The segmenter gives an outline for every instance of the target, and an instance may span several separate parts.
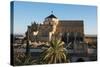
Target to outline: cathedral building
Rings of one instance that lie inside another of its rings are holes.
[[[73,42],[75,40],[79,41],[83,41],[84,39],[84,24],[83,20],[61,20],[53,14],[52,14],[48,16],[44,19],[43,23],[39,24],[35,22],[33,23],[29,26],[28,27],[26,34],[31,42],[38,41],[47,42],[52,40],[56,38],[56,39],[60,39],[65,42],[67,43],[68,42],[72,41]]]

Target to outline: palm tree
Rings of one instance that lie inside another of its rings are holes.
[[[62,63],[69,62],[68,57],[68,53],[67,53],[65,48],[64,47],[64,42],[63,42],[60,40],[54,39],[56,40],[52,40],[50,43],[50,47],[48,49],[44,50],[44,52],[42,54],[41,60],[43,64],[47,64],[58,63]]]

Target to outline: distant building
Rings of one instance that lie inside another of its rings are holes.
[[[32,25],[31,23],[31,26],[28,26],[28,31],[27,29],[26,35],[28,35],[28,37],[31,42],[36,41],[42,41],[46,42],[51,40],[55,38],[63,40],[65,42],[67,42],[74,41],[76,36],[76,40],[78,40],[83,41],[84,39],[84,27],[83,20],[59,20],[55,15],[51,14],[52,15],[47,16],[44,20],[42,24],[37,24],[35,21]]]
[[[85,35],[85,39],[83,40],[87,43],[90,43],[97,42],[97,36],[95,35]]]
[[[97,48],[97,36],[95,35],[85,35],[84,40],[88,45],[88,47],[93,48]]]
[[[20,34],[14,34],[13,37],[13,43],[22,44],[22,40],[23,40],[25,36]]]

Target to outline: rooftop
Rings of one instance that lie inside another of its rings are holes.
[[[52,14],[47,17],[45,18],[58,18],[54,15]]]

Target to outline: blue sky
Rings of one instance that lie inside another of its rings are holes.
[[[26,32],[27,28],[28,25],[32,25],[30,24],[35,21],[38,23],[42,23],[44,20],[44,18],[51,14],[51,11],[53,11],[53,14],[57,17],[58,17],[59,20],[83,20],[84,22],[84,30],[85,34],[97,34],[97,7],[95,6],[89,6],[79,5],[63,4],[59,4],[43,3],[29,2],[15,1],[14,4],[14,33],[18,33],[22,34]]]

